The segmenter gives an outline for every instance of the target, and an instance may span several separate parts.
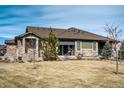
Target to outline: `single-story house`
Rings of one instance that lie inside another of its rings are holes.
[[[104,45],[107,40],[109,40],[109,38],[99,35],[89,32],[79,29],[72,27],[67,29],[52,28],[52,31],[59,40],[59,49],[60,51],[58,55],[60,57],[75,57],[79,54],[83,55],[83,57],[97,57],[99,56]],[[5,57],[11,60],[14,60],[21,59],[25,61],[34,60],[43,60],[43,44],[42,40],[45,38],[47,38],[51,30],[49,29],[51,28],[43,27],[35,27],[27,26],[26,31],[25,33],[20,35],[16,36],[14,40],[6,40],[5,42],[7,51],[5,55]]]

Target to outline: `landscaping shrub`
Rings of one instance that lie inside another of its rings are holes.
[[[77,60],[81,60],[83,55],[79,53],[77,56]]]
[[[109,59],[111,57],[112,53],[112,48],[111,44],[107,41],[104,46],[102,50],[102,53],[101,54],[103,59]]]
[[[58,48],[59,44],[58,40],[54,34],[53,35],[52,30],[49,34],[49,37],[45,39],[44,38],[43,45],[43,56],[44,60],[47,60],[45,61],[50,60],[57,60],[58,56],[57,57],[58,53]]]

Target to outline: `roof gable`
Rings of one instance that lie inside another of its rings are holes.
[[[36,33],[33,33],[29,32],[28,34],[28,32],[23,34],[22,34],[15,37],[15,39],[18,39],[24,37],[30,36],[34,36],[38,38],[41,38],[37,35],[34,34]]]

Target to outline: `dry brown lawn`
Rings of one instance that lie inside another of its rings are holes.
[[[28,87],[32,88],[33,87],[44,88],[52,87],[50,88],[56,87],[60,87],[65,88],[63,87],[69,88],[82,87],[80,88],[87,87],[124,87],[124,64],[120,64],[119,67],[119,74],[117,75],[114,73],[115,69],[115,62],[105,61],[93,61],[81,60],[77,61],[77,60],[75,61],[62,61],[54,62],[56,61],[48,62],[29,63],[0,63],[0,87]]]

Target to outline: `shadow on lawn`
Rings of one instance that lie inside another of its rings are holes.
[[[114,70],[113,73],[118,75],[119,74],[122,75],[124,75],[124,72],[117,72],[119,73],[117,74]]]

